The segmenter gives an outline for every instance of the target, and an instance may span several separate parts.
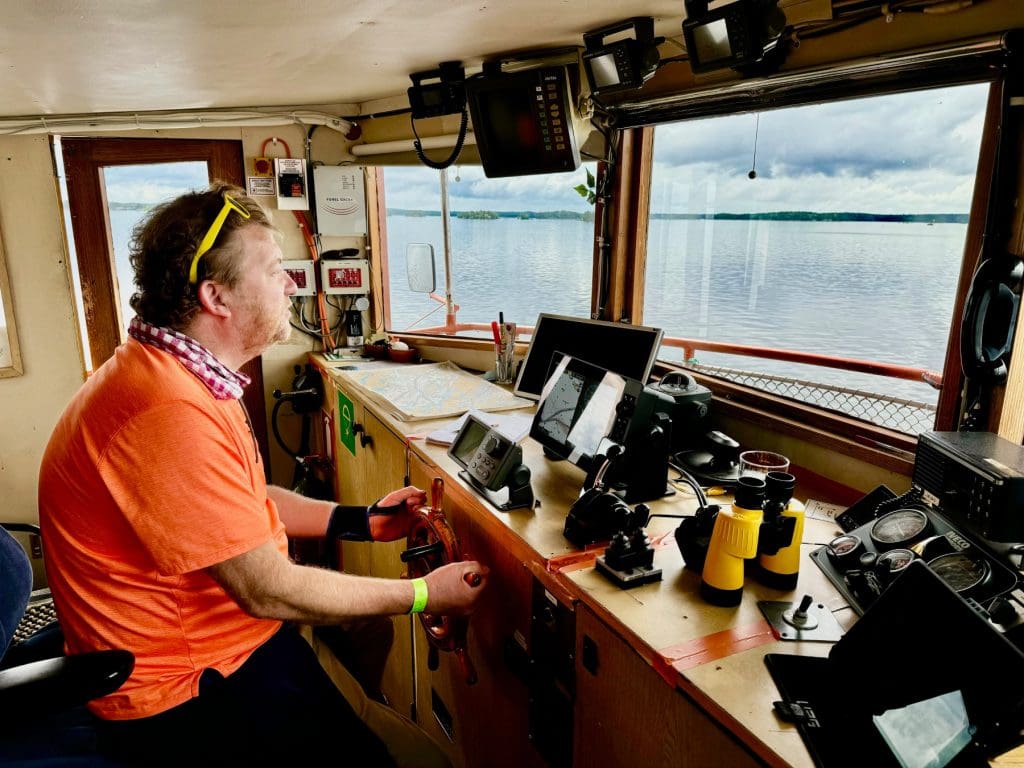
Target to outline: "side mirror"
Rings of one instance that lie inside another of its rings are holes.
[[[425,293],[435,292],[436,284],[434,253],[433,245],[421,243],[412,243],[407,245],[406,263],[407,267],[407,280],[409,289],[414,292]]]

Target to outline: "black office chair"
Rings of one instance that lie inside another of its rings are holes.
[[[26,551],[6,527],[3,523],[0,530],[0,597],[0,764],[113,765],[96,753],[95,717],[84,707],[85,702],[113,692],[124,683],[134,667],[134,656],[126,650],[109,650],[65,656],[61,651],[63,641],[58,622],[41,620],[38,614],[52,609],[45,596],[32,592],[32,570]],[[38,527],[18,524],[9,527],[38,534]],[[25,618],[31,601],[33,613]],[[45,625],[33,633],[36,623]]]

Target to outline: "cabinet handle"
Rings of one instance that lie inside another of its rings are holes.
[[[372,445],[373,441],[372,437],[366,433],[365,426],[357,422],[353,422],[351,429],[353,433],[359,436],[360,445],[365,448],[369,445]]]

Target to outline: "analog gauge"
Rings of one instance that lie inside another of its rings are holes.
[[[982,583],[987,577],[989,573],[989,566],[987,562],[975,559],[962,552],[957,552],[940,556],[928,562],[929,567],[936,573],[952,588],[960,594]]]
[[[908,549],[896,548],[888,551],[878,556],[876,563],[876,571],[887,582],[897,575],[903,570],[915,559],[916,555]]]
[[[852,567],[856,564],[858,556],[864,551],[863,543],[857,535],[846,534],[834,538],[827,546],[827,551],[831,559],[844,569]]]
[[[926,528],[929,520],[923,511],[915,509],[906,508],[893,511],[878,519],[871,528],[870,534],[873,541],[881,547],[894,547],[904,545],[916,539]]]

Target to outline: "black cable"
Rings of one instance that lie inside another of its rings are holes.
[[[279,445],[286,454],[297,461],[301,459],[300,455],[289,448],[281,436],[278,426],[278,414],[281,407],[286,401],[285,399],[278,399],[271,412],[271,425],[273,434]]]
[[[342,116],[341,119],[351,122],[362,120],[382,118],[410,113],[412,107],[405,107],[376,113],[356,115],[352,116]]]
[[[673,468],[681,474],[679,480],[689,485],[696,495],[700,508],[705,508],[707,505],[707,498],[700,485],[692,475],[684,469],[673,464]]]
[[[414,148],[418,157],[423,164],[436,170],[443,170],[451,166],[458,158],[461,153],[467,132],[469,115],[468,107],[464,107],[461,116],[459,135],[451,153],[446,160],[439,162],[432,160],[425,155],[416,127],[414,118],[410,118],[411,127],[415,137]]]

